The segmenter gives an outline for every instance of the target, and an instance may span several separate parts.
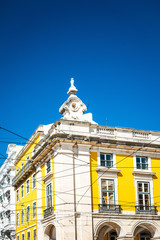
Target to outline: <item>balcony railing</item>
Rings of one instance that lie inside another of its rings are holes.
[[[53,206],[50,207],[44,210],[44,218],[45,218],[53,214]]]
[[[21,177],[23,176],[26,171],[30,168],[32,162],[30,161],[28,161],[16,175],[13,179],[12,181],[12,185],[14,185],[20,178]]]
[[[99,212],[102,212],[100,213],[105,212],[111,212],[120,213],[121,211],[121,205],[106,204],[100,204],[98,205],[99,207]]]
[[[136,207],[135,205],[136,214],[149,214],[156,215],[157,214],[157,210],[156,206],[141,205],[137,205]]]

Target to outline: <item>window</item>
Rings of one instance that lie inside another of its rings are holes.
[[[113,167],[113,155],[111,154],[105,154],[101,153],[100,156],[100,162],[101,166],[109,167]]]
[[[36,148],[34,148],[32,152],[32,155],[33,157],[36,152]]]
[[[21,198],[25,197],[24,196],[24,185],[22,185],[21,188]]]
[[[27,232],[27,240],[30,240],[30,232],[31,231]]]
[[[30,220],[30,206],[27,206],[27,222],[31,221]]]
[[[27,180],[26,183],[26,191],[28,195],[29,192],[29,180]]]
[[[112,180],[102,179],[102,204],[107,205],[109,209],[113,208],[115,203],[115,197],[114,184],[114,180]]]
[[[140,206],[138,206],[140,211],[149,211],[150,209],[150,187],[149,182],[140,182],[136,183],[138,184],[138,205]]]
[[[34,189],[36,186],[36,178],[35,180],[36,174],[33,174],[32,179],[32,188]]]
[[[33,205],[33,219],[36,218],[36,202],[34,202]]]
[[[34,229],[33,232],[33,240],[36,240],[36,229]]]
[[[24,233],[22,233],[22,240],[25,240]]]
[[[17,226],[19,226],[19,213],[17,213],[17,220],[16,218],[17,222]]]
[[[22,175],[24,172],[24,162],[23,164],[22,162],[21,167]]]
[[[25,224],[24,223],[24,210],[25,209],[21,210],[21,225]]]
[[[17,240],[20,240],[19,234],[17,237]]]
[[[19,200],[19,190],[17,190],[17,203]]]
[[[136,157],[136,165],[137,169],[141,169],[148,170],[148,158],[146,157]]]
[[[51,160],[49,160],[48,162],[47,160],[46,167],[46,171],[48,174],[51,170]]]
[[[51,182],[48,186],[47,184],[46,190],[46,194],[47,200],[46,198],[47,202],[46,200],[47,209],[48,208],[52,206],[52,185]]]

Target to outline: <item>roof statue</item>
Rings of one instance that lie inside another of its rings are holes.
[[[68,92],[67,93],[67,94],[72,95],[72,94],[75,95],[77,91],[78,91],[74,85],[74,78],[71,78],[70,84],[71,82],[71,87],[70,87]]]
[[[72,77],[70,83],[71,85],[67,93],[69,95],[71,95],[68,98],[60,108],[59,111],[63,116],[62,119],[70,120],[83,121],[88,122],[93,124],[97,124],[92,119],[92,113],[84,114],[86,112],[87,108],[85,104],[75,95],[77,92],[78,91],[74,85],[74,80]]]

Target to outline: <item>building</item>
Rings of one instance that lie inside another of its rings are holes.
[[[17,156],[15,163],[16,176],[13,180],[13,186],[15,187],[16,203],[16,240],[40,240],[42,239],[47,240],[114,240],[118,239],[127,240],[141,240],[160,239],[160,137],[160,132],[138,130],[126,128],[100,126],[92,120],[92,113],[84,114],[87,109],[85,105],[76,95],[77,90],[74,84],[74,80],[71,78],[71,86],[68,92],[69,96],[66,102],[61,106],[60,111],[62,118],[54,123],[49,125],[40,125]]]
[[[15,239],[15,194],[14,189],[12,186],[12,180],[15,175],[15,172],[14,161],[18,152],[20,151],[21,147],[14,144],[9,144],[8,147],[7,151],[8,157],[3,164],[0,169],[0,239],[3,240],[11,240]]]

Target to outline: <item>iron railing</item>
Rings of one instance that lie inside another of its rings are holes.
[[[157,207],[156,206],[142,205],[137,205],[136,204],[135,209],[136,214],[149,214],[156,215],[157,213]]]
[[[26,171],[30,168],[32,162],[30,161],[28,161],[22,168],[15,176],[12,180],[12,185],[14,185],[20,178],[21,177],[23,176]]]
[[[99,207],[99,212],[102,212],[100,213],[105,212],[111,212],[120,213],[121,211],[121,205],[107,204],[100,204],[98,205]]]
[[[45,218],[53,214],[53,206],[50,207],[44,210],[44,218]]]

